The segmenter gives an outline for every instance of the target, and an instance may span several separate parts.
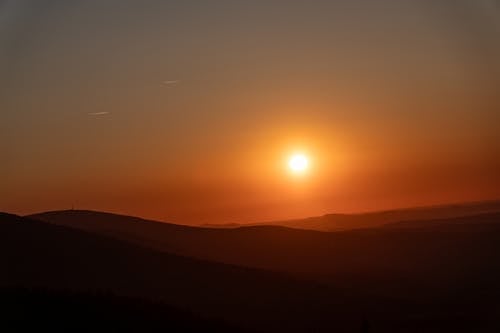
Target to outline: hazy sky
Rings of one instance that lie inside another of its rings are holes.
[[[23,214],[44,210],[76,208],[105,210],[185,223],[254,221],[449,202],[500,198],[500,5],[498,0],[397,0],[265,1],[71,0],[0,0],[0,210]],[[285,167],[286,156],[299,149],[311,157],[311,168],[305,177],[291,177]]]

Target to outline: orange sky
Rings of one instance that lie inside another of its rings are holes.
[[[367,1],[268,1],[264,3],[225,1],[190,3],[175,1],[77,1],[64,5],[56,1],[48,5],[32,0],[4,1],[0,6],[0,48],[5,51],[0,56],[0,154],[0,210],[21,214],[47,210],[75,208],[112,211],[183,223],[228,222],[249,222],[317,215],[329,212],[351,212],[430,204],[500,198],[500,93],[500,23],[498,6],[488,0],[445,2],[384,0],[375,5]],[[291,177],[286,168],[286,158],[297,149],[309,153],[312,167],[304,177]]]

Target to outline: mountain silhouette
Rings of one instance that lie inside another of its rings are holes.
[[[260,226],[223,229],[201,228],[176,225],[105,213],[86,211],[63,211],[40,214],[31,217],[48,222],[99,234],[125,241],[154,250],[223,263],[282,272],[302,278],[343,288],[383,290],[384,297],[390,290],[393,295],[411,294],[415,286],[422,286],[451,289],[462,286],[462,279],[478,269],[486,273],[481,277],[489,283],[499,274],[500,261],[489,260],[493,253],[500,253],[499,237],[500,213],[487,213],[475,216],[405,223],[421,225],[420,229],[400,227],[406,224],[390,224],[385,227],[337,232],[323,232],[293,229],[275,226]]]
[[[496,212],[500,212],[500,201],[482,201],[478,202],[461,203],[453,204],[417,207],[352,214],[327,214],[322,216],[299,219],[251,224],[254,225],[279,225],[293,228],[323,231],[336,231],[376,227],[388,224],[404,221],[420,221],[438,219],[443,219]],[[216,227],[217,225],[210,224],[209,227]],[[246,226],[241,224],[238,226]]]
[[[497,318],[500,301],[500,213],[487,213],[456,218],[448,218],[387,224],[383,227],[335,232],[324,232],[286,228],[277,226],[258,226],[223,229],[189,227],[112,214],[88,211],[59,211],[31,216],[51,223],[115,239],[160,253],[207,260],[251,269],[280,272],[281,276],[326,288],[314,296],[308,293],[307,300],[321,308],[331,299],[346,304],[345,307],[332,305],[327,306],[335,313],[341,307],[341,318],[353,318],[358,309],[369,314],[371,327],[376,327],[386,332],[410,332],[408,326],[428,332],[443,332],[454,326],[456,332],[485,331],[498,326],[493,318]],[[263,284],[253,279],[251,290]],[[296,326],[297,331],[308,332],[303,326]],[[268,291],[271,285],[267,284],[264,289]],[[330,295],[330,289],[337,292]],[[279,308],[279,302],[273,304]],[[307,310],[301,316],[307,316]]]
[[[105,213],[85,211],[63,211],[36,215],[51,223],[5,214],[0,214],[0,261],[6,269],[0,277],[0,288],[48,289],[53,292],[108,293],[122,297],[155,301],[253,331],[328,332],[351,332],[361,324],[361,313],[369,313],[371,327],[388,332],[400,332],[411,326],[427,332],[442,332],[453,326],[457,332],[486,331],[499,327],[495,320],[500,306],[500,259],[500,213],[490,213],[459,218],[404,222],[379,228],[336,232],[323,232],[264,226],[230,229],[217,229],[188,227]]]
[[[0,288],[6,289],[19,288],[39,290],[49,290],[53,292],[110,293],[118,296],[151,300],[190,311],[200,316],[222,320],[232,325],[255,331],[268,332],[275,331],[305,332],[313,328],[317,331],[325,332],[333,330],[348,332],[357,325],[359,310],[355,300],[333,289],[277,273],[210,262],[155,251],[103,236],[7,214],[0,214],[0,261],[3,267],[0,276]]]

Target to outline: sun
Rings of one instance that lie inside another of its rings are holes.
[[[309,166],[309,160],[307,156],[303,154],[297,153],[298,154],[294,154],[289,158],[288,163],[288,167],[292,172],[296,174],[300,174],[305,172],[308,170]]]

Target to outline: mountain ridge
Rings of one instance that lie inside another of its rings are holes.
[[[207,261],[157,251],[105,236],[3,213],[0,217],[0,260],[3,264],[4,272],[0,277],[0,288],[14,288],[43,289],[65,292],[111,292],[119,296],[148,299],[161,302],[211,318],[223,320],[235,325],[258,331],[275,331],[282,326],[293,332],[303,332],[318,319],[325,327],[342,329],[342,325],[357,316],[355,304],[342,306],[345,292],[339,293],[331,288],[292,277],[282,273]],[[346,317],[337,317],[339,323],[331,322],[331,308]],[[306,311],[304,304],[314,310]]]
[[[378,227],[389,224],[407,221],[417,221],[478,215],[481,213],[496,212],[500,212],[500,200],[487,200],[483,201],[477,201],[447,204],[410,207],[377,211],[373,211],[357,213],[330,213],[318,216],[286,220],[271,221],[252,223],[206,223],[194,225],[144,218],[126,214],[107,212],[92,210],[75,210],[77,209],[47,211],[25,215],[25,217],[31,217],[38,218],[49,215],[58,214],[69,214],[77,212],[81,214],[98,214],[109,217],[119,216],[123,218],[133,219],[137,222],[160,223],[180,228],[223,229],[233,229],[260,226],[279,226],[297,229],[323,231],[337,231]]]
[[[371,228],[330,232],[297,229],[280,226],[254,226],[228,229],[212,228],[182,227],[160,223],[135,223],[133,218],[116,216],[111,220],[106,220],[110,215],[101,216],[97,213],[79,215],[78,211],[60,213],[54,212],[36,217],[48,222],[100,234],[158,251],[211,261],[286,273],[306,279],[348,288],[368,288],[367,284],[372,283],[374,288],[399,288],[399,292],[411,292],[413,284],[431,284],[446,288],[454,286],[447,280],[469,275],[479,261],[485,270],[497,271],[496,264],[485,259],[491,251],[496,251],[500,219],[500,213],[486,213],[482,215],[461,217],[470,222],[458,225],[436,221],[444,226],[437,229],[430,224],[417,229],[397,227]],[[399,279],[405,279],[405,284],[392,282]],[[440,265],[440,261],[445,261],[447,266]],[[480,221],[492,220],[486,224]]]
[[[50,223],[17,217],[17,222],[9,224],[0,223],[0,260],[10,265],[7,269],[15,281],[23,286],[44,282],[56,287],[70,286],[83,277],[86,287],[98,286],[135,296],[137,292],[150,297],[164,295],[176,306],[190,306],[216,318],[231,319],[231,323],[258,330],[264,326],[266,331],[311,332],[316,324],[325,331],[353,332],[352,322],[360,319],[360,311],[369,314],[377,330],[388,332],[406,332],[405,327],[416,325],[426,332],[442,332],[451,327],[457,332],[483,332],[481,326],[496,325],[495,316],[498,308],[500,269],[500,227],[500,212],[464,217],[464,223],[454,223],[448,219],[438,220],[420,227],[389,227],[329,232],[323,232],[274,226],[260,226],[232,229],[217,229],[174,226],[162,223],[135,223],[133,218],[91,212],[68,211],[61,213],[53,212],[44,216]],[[47,227],[60,236],[47,236]],[[29,244],[29,251],[23,248],[22,244]],[[493,223],[495,228],[483,228]],[[84,235],[87,241],[78,240]]]
[[[377,211],[373,211],[357,213],[330,213],[322,215],[296,219],[255,223],[250,225],[269,225],[269,224],[286,226],[292,228],[317,230],[322,231],[335,231],[378,227],[386,224],[410,220],[423,220],[441,218],[448,218],[471,215],[475,215],[479,213],[496,212],[500,212],[500,200],[485,200],[483,201],[477,201],[447,204],[410,207]]]

